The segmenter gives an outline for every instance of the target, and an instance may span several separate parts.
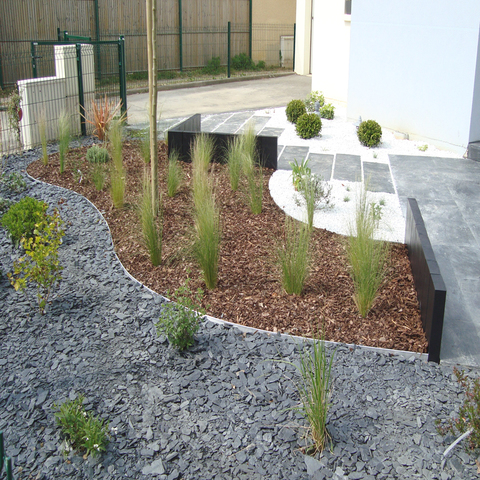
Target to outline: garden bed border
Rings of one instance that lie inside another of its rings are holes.
[[[179,158],[183,161],[190,162],[190,152],[192,143],[197,134],[201,133],[201,114],[196,114],[168,130],[168,156],[173,151],[178,152]],[[256,137],[260,163],[262,167],[277,170],[278,137],[274,136],[267,136],[257,135]],[[238,134],[206,132],[214,141],[214,146],[213,161],[219,163],[225,163],[225,155],[229,144]]]
[[[433,362],[440,363],[440,355],[446,296],[446,287],[433,251],[417,201],[413,198],[407,198],[406,230],[405,240],[408,250],[414,281],[416,288],[421,314],[422,325],[428,341],[428,360]]]

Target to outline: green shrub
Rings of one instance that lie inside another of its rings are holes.
[[[312,91],[307,97],[304,102],[306,107],[307,112],[314,112],[315,110],[315,102],[317,101],[319,102],[319,106],[320,108],[324,106],[324,101],[325,103],[324,97],[322,93],[318,91]]]
[[[47,207],[46,203],[27,196],[22,199],[17,203],[11,206],[7,212],[2,216],[2,225],[7,231],[14,245],[18,246],[22,237],[28,238],[33,238],[34,235],[35,225],[43,219],[46,213]]]
[[[83,408],[83,403],[84,397],[80,394],[75,400],[66,402],[59,406],[52,404],[55,411],[55,418],[62,431],[68,443],[68,450],[74,448],[85,452],[85,458],[90,454],[94,456],[105,449],[108,442],[108,422],[102,420],[94,415],[90,412],[85,412]]]
[[[110,157],[107,149],[96,145],[94,145],[87,150],[87,154],[86,156],[87,160],[91,163],[107,163],[110,159]]]
[[[221,66],[221,62],[220,57],[211,57],[213,58],[208,61],[207,65],[202,68],[202,73],[212,75],[217,75],[223,73],[225,69]]]
[[[361,122],[357,132],[357,135],[361,144],[368,147],[374,147],[379,145],[381,140],[382,134],[382,130],[380,125],[376,121],[372,120],[368,120]]]
[[[315,113],[305,113],[298,118],[296,125],[296,131],[299,136],[304,139],[309,139],[318,136],[318,135],[322,128],[322,123],[320,117]]]
[[[266,65],[265,61],[261,60],[257,63],[256,69],[257,68],[259,70],[264,70],[266,69]]]
[[[247,55],[244,53],[240,53],[242,54],[235,55],[231,60],[231,65],[232,69],[239,71],[242,70],[255,70],[255,64],[251,58]]]
[[[8,199],[6,199],[2,197],[0,197],[0,216],[2,216],[14,203],[14,202]]]
[[[323,118],[328,119],[332,119],[334,118],[334,114],[335,108],[332,104],[326,104],[320,108],[320,116]]]
[[[287,120],[292,123],[297,123],[298,118],[302,115],[306,113],[306,109],[305,104],[302,100],[293,100],[288,103],[286,108],[286,112]]]
[[[157,73],[157,79],[160,80],[171,80],[176,78],[177,76],[177,72],[170,70],[162,70]],[[148,74],[147,77],[148,79]]]
[[[187,278],[184,286],[178,288],[172,295],[172,301],[163,305],[161,316],[156,325],[158,334],[165,334],[173,347],[179,350],[183,350],[194,344],[194,334],[198,331],[200,318],[205,315],[205,311],[201,307],[201,303],[203,295],[203,291],[199,288],[194,295],[188,285],[189,279]]]

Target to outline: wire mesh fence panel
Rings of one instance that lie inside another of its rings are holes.
[[[264,61],[267,67],[278,67],[293,70],[294,31],[294,24],[279,25],[261,24],[254,24],[252,28],[252,58],[255,62]]]

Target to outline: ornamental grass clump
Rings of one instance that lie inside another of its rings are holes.
[[[256,148],[256,137],[253,124],[249,124],[241,136],[242,138],[242,171],[246,179],[246,198],[251,211],[255,215],[262,213],[263,191],[263,170],[258,161],[258,154]]]
[[[381,214],[381,206],[368,202],[366,185],[357,196],[355,218],[350,227],[349,235],[346,241],[346,247],[347,259],[350,266],[350,272],[354,285],[354,300],[361,316],[365,318],[370,310],[386,277],[386,270],[389,254],[388,242],[373,239],[378,227]]]
[[[108,421],[103,420],[96,416],[91,412],[86,412],[83,407],[84,396],[80,395],[74,400],[70,400],[65,402],[59,406],[53,404],[55,420],[60,427],[66,442],[65,454],[74,449],[85,453],[85,459],[89,455],[95,456],[99,453],[106,450],[109,435],[108,430]]]
[[[179,157],[178,152],[173,151],[170,155],[168,160],[167,179],[167,195],[170,197],[174,197],[182,184],[183,180],[183,171],[179,162]]]
[[[70,120],[68,114],[63,110],[58,121],[59,155],[60,169],[60,173],[63,174],[65,170],[65,158],[68,152],[71,137],[70,130]]]
[[[110,174],[110,185],[112,201],[115,208],[123,208],[124,204],[126,178],[126,173],[123,166],[122,141],[123,129],[121,120],[114,120],[111,125],[109,136],[111,150],[111,154],[113,161],[113,165]]]
[[[142,228],[142,233],[144,244],[148,251],[152,265],[156,266],[160,265],[162,258],[162,233],[163,231],[161,197],[157,205],[152,204],[152,185],[150,176],[145,173],[142,184],[142,193],[139,204],[138,209],[140,219]]]
[[[226,157],[226,161],[228,169],[229,174],[230,184],[232,191],[237,191],[239,187],[240,180],[242,171],[243,159],[243,141],[241,135],[238,135],[229,141]]]
[[[332,186],[323,180],[321,176],[310,173],[301,177],[299,185],[299,192],[305,203],[307,218],[307,224],[310,230],[313,228],[313,221],[315,210],[329,208],[331,206],[331,194]]]
[[[281,282],[283,287],[287,294],[292,294],[301,295],[306,280],[308,276],[311,259],[310,250],[310,244],[311,232],[308,226],[287,216],[285,222],[284,234],[281,242],[277,249],[277,259],[281,273]]]

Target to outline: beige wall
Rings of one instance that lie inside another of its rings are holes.
[[[252,0],[252,24],[291,24],[295,23],[296,13],[296,0]]]

